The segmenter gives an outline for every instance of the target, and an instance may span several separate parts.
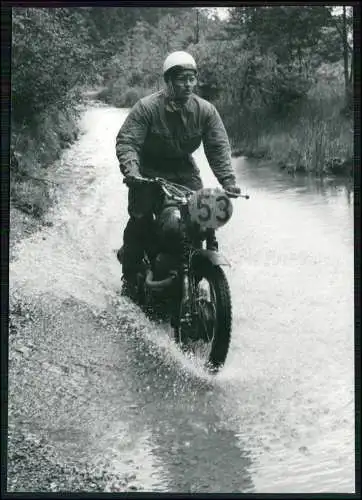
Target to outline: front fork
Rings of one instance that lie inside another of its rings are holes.
[[[197,314],[196,308],[195,285],[191,269],[192,265],[193,249],[202,248],[202,244],[196,233],[187,233],[186,224],[182,229],[182,241],[180,255],[180,280],[178,314],[178,329],[180,334],[183,339],[187,339],[187,337],[191,337],[196,334]],[[182,220],[188,220],[188,215],[186,207],[181,206],[181,210],[186,210],[183,214]]]
[[[179,315],[179,327],[184,335],[186,332],[186,337],[196,335],[197,314],[195,290],[195,283],[192,274],[191,265],[193,254],[193,248],[198,246],[196,242],[189,241],[189,239],[185,236],[182,243],[181,268],[180,279],[181,277],[180,290]]]
[[[191,282],[189,272],[189,250],[185,244],[184,244],[181,267],[181,288],[180,292],[181,296],[180,305],[180,315],[179,320],[181,330],[188,330],[192,328],[193,318],[192,295]]]

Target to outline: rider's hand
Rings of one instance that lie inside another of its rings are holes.
[[[138,164],[134,161],[128,161],[127,163],[121,166],[121,170],[122,170],[124,175],[126,178],[131,177],[140,177],[140,172],[138,166]]]
[[[231,185],[231,183],[229,184],[225,184],[224,183],[223,188],[225,191],[235,195],[240,195],[241,191],[240,187],[233,183]]]
[[[135,178],[137,178],[141,177],[138,167],[134,162],[130,162],[125,165],[120,169],[123,171],[124,179],[124,183],[128,185],[135,181]]]

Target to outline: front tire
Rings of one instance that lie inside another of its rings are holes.
[[[198,265],[194,272],[195,279],[196,301],[196,319],[192,329],[198,339],[201,339],[210,346],[208,355],[206,357],[206,366],[210,371],[217,372],[225,362],[228,352],[231,338],[232,316],[232,308],[229,284],[222,268],[205,261],[202,265]],[[183,333],[179,327],[176,331],[176,339],[182,344],[188,346],[187,332]],[[208,291],[208,297],[203,296],[202,284],[207,284]],[[191,341],[196,340],[191,338]]]

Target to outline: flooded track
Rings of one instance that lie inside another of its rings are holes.
[[[234,160],[239,184],[251,195],[250,200],[235,200],[233,219],[218,232],[220,247],[233,266],[227,269],[234,305],[232,342],[225,368],[213,378],[193,361],[185,358],[172,341],[170,328],[150,323],[135,305],[119,295],[120,268],[115,256],[127,218],[127,189],[122,183],[115,154],[115,137],[127,112],[94,103],[82,119],[83,136],[61,159],[53,180],[60,183],[59,202],[50,217],[53,225],[23,240],[16,248],[15,260],[10,265],[10,303],[14,316],[22,317],[22,307],[28,317],[20,321],[21,328],[9,335],[9,489],[13,491],[55,491],[64,490],[107,491],[138,490],[168,492],[354,492],[354,378],[353,199],[344,185],[291,178],[270,167],[240,159]],[[200,149],[196,155],[206,185],[217,185]],[[25,439],[27,447],[20,459],[17,453],[19,439]],[[36,478],[31,460],[40,465]]]

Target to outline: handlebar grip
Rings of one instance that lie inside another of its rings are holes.
[[[125,177],[122,182],[128,186],[134,184],[150,184],[155,182],[155,180],[139,176],[132,176],[128,177]]]
[[[248,195],[244,195],[235,193],[231,193],[231,192],[225,190],[225,192],[229,198],[241,198],[248,199],[251,197]]]
[[[232,193],[228,191],[225,191],[226,195],[230,198],[236,198],[240,197],[240,194]]]

